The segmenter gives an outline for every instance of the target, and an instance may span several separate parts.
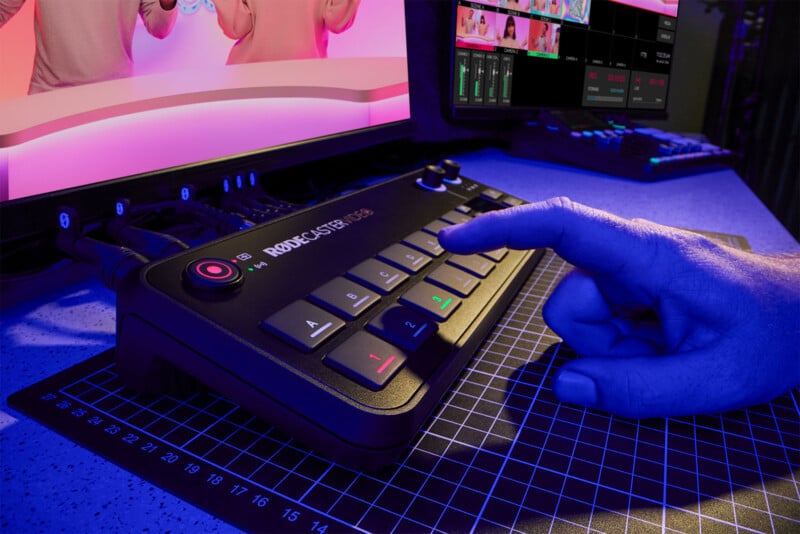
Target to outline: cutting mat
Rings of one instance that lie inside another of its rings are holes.
[[[400,463],[377,473],[359,473],[331,463],[210,390],[184,398],[141,396],[125,388],[117,374],[111,350],[12,395],[9,404],[96,453],[172,493],[245,530],[288,532],[542,532],[700,532],[800,532],[800,394],[796,390],[767,404],[718,416],[644,420],[629,420],[558,403],[550,388],[553,371],[574,355],[541,320],[541,305],[570,266],[549,251],[414,444]]]

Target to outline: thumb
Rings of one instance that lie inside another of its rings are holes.
[[[703,352],[691,352],[677,355],[623,358],[610,358],[592,357],[569,361],[561,367],[554,378],[553,391],[560,401],[598,409],[617,415],[634,418],[663,417],[707,413],[716,413],[747,405],[747,375],[720,371],[726,367],[716,364],[716,355]]]

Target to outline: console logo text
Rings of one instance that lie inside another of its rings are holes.
[[[292,237],[263,249],[263,252],[275,258],[311,243],[323,237],[327,236],[344,229],[352,224],[359,222],[374,214],[372,210],[365,208],[356,211],[307,230]]]

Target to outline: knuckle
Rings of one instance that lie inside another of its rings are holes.
[[[546,207],[555,211],[566,212],[570,212],[575,210],[575,204],[569,197],[565,196],[559,196],[545,200],[544,204]]]

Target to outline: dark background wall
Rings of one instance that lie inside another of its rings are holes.
[[[798,80],[800,76],[800,2],[793,0],[724,0],[707,3],[723,13],[703,129],[708,137],[738,154],[737,172],[794,236],[800,240],[800,180],[798,134],[800,130],[800,93]]]

